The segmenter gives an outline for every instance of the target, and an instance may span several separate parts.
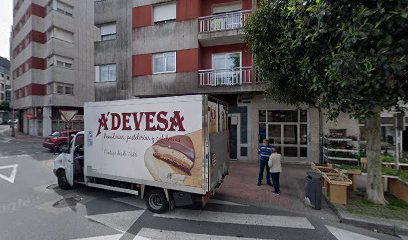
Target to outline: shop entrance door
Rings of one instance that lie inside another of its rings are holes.
[[[262,110],[258,113],[260,114],[259,122],[260,143],[264,137],[268,138],[273,146],[281,153],[285,162],[306,162],[308,153],[308,119],[306,110]]]

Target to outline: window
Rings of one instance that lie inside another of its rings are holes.
[[[57,1],[56,11],[57,9],[57,11],[66,15],[71,16],[73,15],[73,7],[60,1]]]
[[[56,55],[52,55],[47,59],[48,67],[55,66],[67,68],[71,69],[72,67],[73,59],[60,56]]]
[[[73,33],[59,28],[54,27],[47,31],[47,40],[50,40],[51,38],[55,38],[68,42],[73,43],[74,39]]]
[[[153,57],[153,72],[154,74],[176,72],[176,53],[174,52],[168,52],[166,53],[162,53],[154,54]]]
[[[104,41],[108,40],[112,40],[116,39],[116,23],[111,23],[107,24],[101,25],[100,29],[101,31],[101,40]]]
[[[226,4],[222,4],[216,5],[212,7],[212,13],[215,14],[221,14],[230,12],[241,11],[242,9],[242,2],[234,2],[236,3]]]
[[[237,68],[241,67],[241,55],[238,51],[237,53],[228,53],[214,54],[212,58],[213,58],[213,69],[230,69]]]
[[[154,23],[164,22],[169,21],[175,20],[176,18],[176,2],[171,2],[169,3],[154,5],[153,9],[153,13]]]
[[[116,64],[109,64],[111,65],[106,65],[96,66],[95,69],[95,77],[96,77],[95,81],[98,82],[107,82],[116,81]]]
[[[73,85],[69,84],[59,83],[50,83],[47,87],[48,94],[54,94],[69,95],[73,95]]]

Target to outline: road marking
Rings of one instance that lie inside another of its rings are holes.
[[[379,239],[369,237],[359,234],[348,231],[338,228],[326,225],[325,225],[328,230],[339,240],[377,240]]]
[[[111,200],[127,204],[133,206],[134,206],[141,209],[146,209],[146,205],[144,201],[139,197],[135,196],[131,196],[127,197],[114,198]]]
[[[0,157],[0,159],[14,158],[19,157],[29,157],[34,155],[23,154],[21,155],[14,155],[4,156]]]
[[[12,170],[10,174],[10,176],[6,176],[2,174],[0,174],[0,178],[13,184],[14,182],[17,171],[18,164],[13,164],[15,165],[2,166],[1,165],[0,170],[4,169],[8,169],[11,168]]]
[[[255,240],[255,238],[247,238],[227,236],[222,236],[202,234],[190,233],[175,231],[170,231],[162,230],[147,228],[142,228],[133,240]]]
[[[294,217],[284,216],[268,215],[246,214],[239,213],[217,212],[204,211],[184,210],[179,209],[170,213],[164,214],[154,214],[155,217],[175,219],[180,219],[198,221],[212,222],[219,223],[239,224],[248,225],[256,225],[278,227],[295,228],[310,229],[314,229],[314,226],[304,217]]]
[[[136,210],[134,211],[128,211],[109,213],[104,214],[90,215],[86,216],[86,218],[104,225],[116,230],[120,232],[124,232],[128,230],[139,218],[144,212],[146,210]]]
[[[220,200],[214,199],[210,199],[208,203],[213,204],[229,205],[234,206],[248,206],[248,205],[232,202]]]
[[[110,235],[102,236],[92,237],[76,239],[74,240],[118,240],[124,235],[122,234],[116,234],[114,235]]]

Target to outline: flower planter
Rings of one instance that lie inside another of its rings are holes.
[[[408,202],[408,184],[403,182],[398,179],[394,179],[394,178],[388,180],[388,185],[389,193],[393,195],[399,199],[405,201],[407,204]]]
[[[350,187],[353,191],[357,191],[357,186],[356,182],[357,180],[357,176],[361,175],[361,170],[357,169],[349,169],[344,172],[348,177],[350,180],[351,178],[352,183]]]
[[[338,176],[325,176],[325,178],[328,184],[327,191],[327,195],[330,201],[331,202],[335,204],[343,204],[343,205],[347,204],[347,188],[352,185],[352,181],[344,176],[340,175]]]

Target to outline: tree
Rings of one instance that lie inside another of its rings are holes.
[[[7,112],[11,111],[10,104],[10,103],[6,101],[2,101],[1,103],[0,101],[0,111],[5,111]]]
[[[380,0],[376,1],[330,0],[264,0],[245,25],[245,39],[252,49],[256,65],[266,86],[266,94],[276,101],[291,104],[306,104],[327,109],[327,116],[332,120],[336,119],[340,112],[349,113],[352,117],[366,122],[368,169],[367,198],[376,203],[385,204],[382,181],[380,154],[380,128],[381,121],[380,116],[381,110],[396,107],[408,101],[408,21],[408,0]]]

